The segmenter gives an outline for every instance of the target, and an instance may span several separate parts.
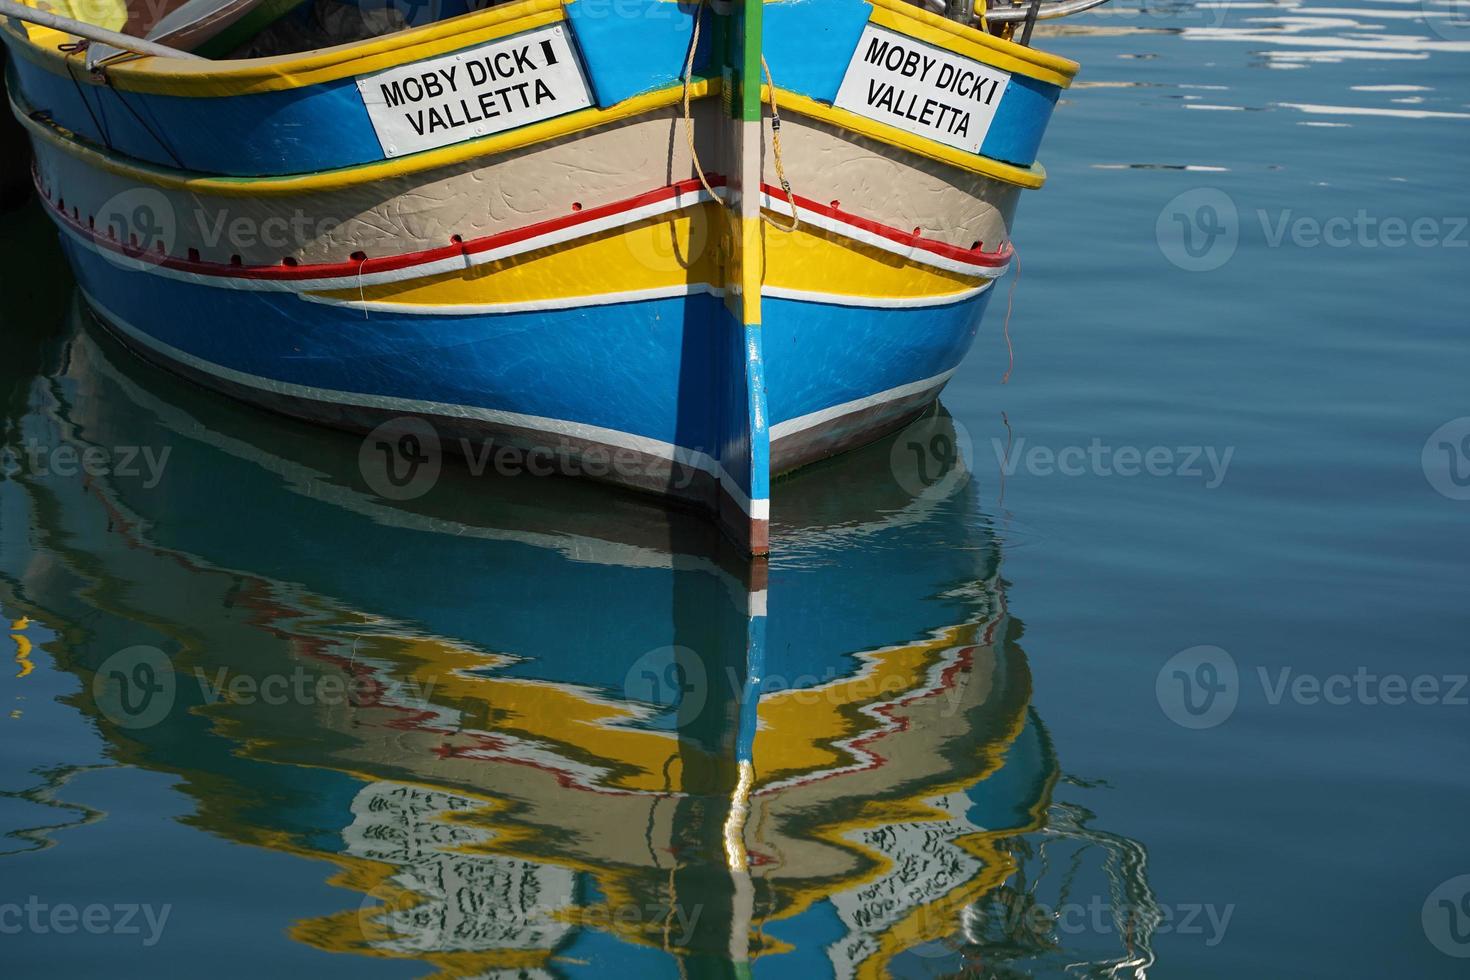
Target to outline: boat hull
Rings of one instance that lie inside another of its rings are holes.
[[[888,1],[758,4],[719,14],[647,0],[694,58],[691,71],[665,33],[638,48],[638,24],[598,20],[584,4],[525,0],[466,17],[459,36],[439,25],[291,64],[230,63],[168,74],[125,63],[93,91],[56,85],[56,56],[8,31],[5,41],[24,50],[12,107],[33,134],[36,182],[90,305],[131,348],[195,381],[280,413],[378,436],[365,442],[365,461],[380,447],[389,485],[419,465],[394,448],[432,446],[504,472],[588,476],[706,508],[753,554],[767,550],[771,478],[894,431],[932,404],[972,346],[984,311],[1011,258],[1010,232],[1020,191],[1043,180],[1034,149],[1070,65]],[[471,57],[466,46],[553,35],[577,50],[589,107],[484,137],[402,154],[386,138],[377,152],[365,108],[342,112],[343,91],[362,89],[383,65],[432,56]],[[1010,79],[978,152],[966,152],[839,106],[838,85],[877,44],[858,45],[874,31],[958,64],[992,63]],[[253,135],[255,148],[220,152],[238,133],[175,147],[151,127],[206,104]],[[766,56],[785,81],[761,86],[742,81]],[[289,142],[315,120],[327,136],[295,154]],[[692,43],[696,16],[717,40]]]

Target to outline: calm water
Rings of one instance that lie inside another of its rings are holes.
[[[730,560],[699,524],[583,486],[477,479],[451,466],[424,498],[385,502],[365,485],[356,439],[264,416],[175,381],[122,352],[77,309],[52,235],[36,210],[5,215],[4,478],[0,480],[0,612],[10,625],[0,666],[0,947],[6,975],[609,976],[1144,976],[1464,976],[1470,964],[1470,687],[1470,383],[1470,188],[1470,25],[1462,4],[1255,4],[1121,8],[1078,20],[1043,43],[1086,66],[1048,136],[1049,187],[1026,198],[1017,237],[1024,265],[1011,326],[1018,362],[1007,386],[999,305],[936,415],[913,432],[780,484],[777,557],[766,570]],[[926,487],[912,449],[950,441],[965,462]],[[753,739],[755,790],[742,811],[734,758]],[[750,877],[729,873],[725,837],[745,837]]]

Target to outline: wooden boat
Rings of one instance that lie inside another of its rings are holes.
[[[366,4],[333,3],[355,17],[346,43],[303,51],[292,3],[196,0],[152,25],[123,6],[111,20],[147,41],[1,4],[0,10],[67,28],[7,20],[12,108],[32,135],[36,182],[90,305],[132,348],[194,380],[280,412],[364,432],[401,418],[427,421],[448,446],[466,438],[527,456],[544,450],[555,466],[702,506],[751,554],[768,551],[772,477],[896,430],[930,406],[965,356],[997,280],[1012,261],[1011,230],[1019,193],[1046,179],[1035,155],[1054,106],[1078,65],[1009,38],[1017,22],[1096,5],[1094,0],[937,14],[900,0],[790,0],[679,4],[663,0],[517,0],[478,10],[429,3],[429,22],[377,37]],[[161,53],[158,44],[197,48],[223,59]]]

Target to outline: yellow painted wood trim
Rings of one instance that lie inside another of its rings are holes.
[[[777,102],[780,107],[943,163],[1030,189],[1040,188],[1046,180],[1046,171],[1039,162],[1028,168],[1017,166],[967,152],[836,107],[778,88]]]
[[[962,55],[1000,68],[1063,87],[1068,87],[1080,68],[1077,62],[1002,39],[922,9],[903,0],[867,0],[874,7],[869,23],[889,28]]]
[[[308,52],[267,58],[206,61],[150,57],[125,60],[109,65],[107,75],[116,88],[134,92],[201,98],[233,96],[294,89],[383,70],[565,20],[563,0],[522,0],[433,24],[372,39]],[[31,27],[27,34],[6,22],[5,29],[22,43],[15,46],[20,53],[56,74],[67,74],[66,56],[55,47],[74,39],[71,35],[47,28]],[[75,73],[81,80],[95,83],[84,70]]]
[[[11,94],[12,108],[18,118],[32,133],[94,167],[150,185],[223,196],[267,196],[329,191],[449,166],[482,157],[489,157],[619,122],[681,102],[682,84],[633,97],[607,109],[590,108],[509,131],[401,157],[311,174],[261,177],[213,176],[159,166],[114,154],[52,122],[33,119],[15,92]],[[719,79],[700,79],[691,84],[692,98],[704,98],[716,93],[721,83]]]

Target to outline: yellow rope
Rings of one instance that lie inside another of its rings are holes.
[[[718,198],[703,169],[696,149],[691,112],[691,92],[692,70],[700,35],[702,14],[706,0],[701,0],[695,11],[693,31],[686,61],[683,79],[683,95],[682,102],[684,127],[689,150],[695,170],[706,192],[713,198]]]
[[[682,112],[686,140],[694,168],[705,191],[713,198],[717,196],[707,177],[698,155],[693,128],[691,104],[692,69],[701,33],[702,14],[706,0],[701,0],[694,14],[694,25],[683,74]],[[791,185],[785,173],[780,134],[781,121],[776,99],[777,90],[767,61],[762,54],[761,63],[766,76],[772,120],[772,146],[776,172],[791,211],[792,223],[788,225],[780,223],[762,210],[762,217],[774,227],[787,232],[795,231],[800,225]]]
[[[781,121],[777,105],[777,91],[771,72],[763,54],[760,60],[767,79],[769,104],[772,112],[772,139],[773,155],[776,172],[790,208],[792,221],[789,226],[778,222],[763,210],[762,217],[770,224],[783,232],[794,232],[800,225],[791,185],[785,174],[780,135]]]

